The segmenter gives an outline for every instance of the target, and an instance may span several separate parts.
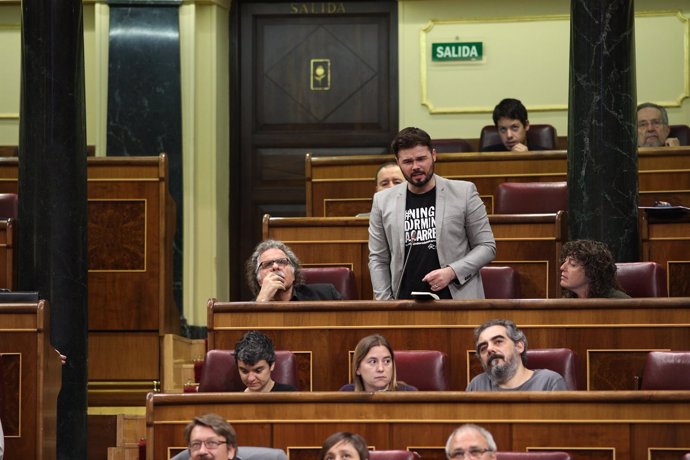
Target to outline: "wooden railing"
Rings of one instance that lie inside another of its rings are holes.
[[[497,318],[512,319],[526,333],[529,349],[563,347],[570,348],[578,354],[580,363],[578,377],[588,390],[630,390],[635,388],[635,376],[640,376],[648,350],[690,350],[690,298],[654,298],[650,299],[545,299],[417,302],[411,301],[388,301],[237,303],[210,301],[208,308],[208,349],[231,349],[247,330],[260,330],[271,336],[276,349],[293,351],[298,357],[301,388],[311,388],[315,391],[334,391],[350,381],[350,353],[362,337],[379,332],[387,337],[394,349],[438,350],[448,354],[451,390],[464,390],[469,380],[482,370],[474,354],[475,344],[472,330],[485,321]]]
[[[470,422],[479,424],[491,431],[500,451],[538,452],[545,450],[565,450],[575,459],[639,460],[680,458],[682,452],[690,451],[690,392],[573,392],[529,393],[399,392],[367,394],[361,393],[187,394],[182,395],[150,394],[147,401],[147,459],[166,459],[184,448],[183,427],[197,415],[211,412],[217,413],[232,423],[241,445],[270,446],[288,451],[290,460],[316,460],[323,441],[335,431],[350,431],[363,435],[369,447],[377,450],[406,449],[417,451],[423,459],[445,460],[444,445],[449,434],[460,424]]]

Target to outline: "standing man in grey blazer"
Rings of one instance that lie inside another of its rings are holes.
[[[413,291],[430,291],[445,299],[470,299],[485,298],[479,270],[495,258],[496,245],[484,206],[473,183],[465,181],[449,180],[434,174],[436,155],[430,136],[422,129],[410,127],[399,132],[391,144],[391,148],[406,180],[403,184],[378,192],[374,196],[369,225],[369,266],[375,300],[410,298]]]

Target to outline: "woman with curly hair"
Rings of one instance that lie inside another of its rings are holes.
[[[564,244],[561,251],[560,286],[565,289],[563,297],[576,298],[629,298],[629,295],[622,291],[616,277],[617,268],[613,256],[604,243],[592,240],[574,240]]]

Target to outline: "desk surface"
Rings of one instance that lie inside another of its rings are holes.
[[[208,394],[188,394],[180,395],[150,394],[147,401],[147,424],[150,458],[167,458],[169,446],[183,446],[182,432],[185,424],[197,414],[215,412],[229,419],[238,432],[238,438],[246,445],[263,445],[281,448],[289,452],[291,460],[312,458],[316,448],[334,431],[352,431],[362,434],[370,446],[379,449],[411,449],[422,453],[422,458],[442,458],[442,447],[453,428],[467,422],[480,424],[492,431],[501,450],[523,451],[549,448],[567,450],[575,458],[646,459],[650,449],[663,455],[681,448],[690,448],[690,392],[570,392],[498,394],[494,393],[436,392],[360,393]]]
[[[690,350],[690,298],[655,298],[651,299],[547,299],[436,301],[429,302],[397,301],[288,302],[260,303],[247,302],[227,303],[210,301],[208,312],[208,349],[232,349],[244,332],[257,329],[266,332],[272,339],[277,349],[294,351],[303,364],[300,368],[300,388],[321,391],[336,390],[349,381],[350,352],[360,339],[369,334],[380,333],[387,337],[394,349],[423,350],[440,350],[449,356],[450,389],[462,390],[479,369],[474,353],[473,329],[489,319],[510,318],[526,333],[530,348],[569,347],[578,353],[580,363],[578,376],[584,388],[592,390],[619,390],[634,389],[634,378],[639,375],[648,350]]]

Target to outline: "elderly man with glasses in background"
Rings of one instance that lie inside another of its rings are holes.
[[[667,112],[665,108],[653,103],[645,103],[638,105],[637,110],[638,143],[638,147],[680,146],[678,138],[669,138],[670,129]]]
[[[327,300],[341,300],[342,296],[332,284],[304,284],[304,280],[301,272],[300,261],[291,249],[282,242],[274,240],[267,240],[260,243],[256,248],[246,264],[246,278],[257,302],[280,301],[304,301]]]

